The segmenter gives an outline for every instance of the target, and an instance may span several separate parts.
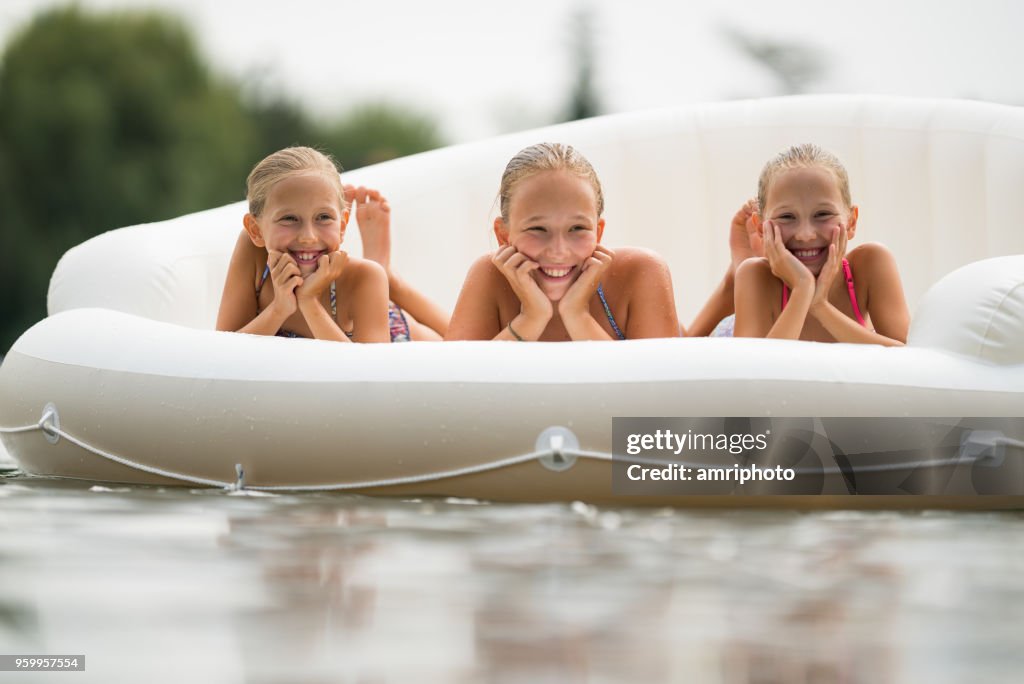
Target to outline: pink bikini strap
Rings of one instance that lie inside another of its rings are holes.
[[[856,297],[853,276],[847,259],[843,258],[842,264],[846,280],[847,286],[852,308],[858,323],[864,327],[868,327],[862,315]]]
[[[842,263],[852,308],[858,323],[864,327],[868,327],[861,313],[856,297],[853,276],[847,259],[843,258]],[[782,308],[784,309],[788,302],[789,291],[787,285],[783,282],[782,299]]]

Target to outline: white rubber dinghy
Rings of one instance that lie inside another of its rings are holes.
[[[561,344],[480,342],[353,345],[214,332],[213,326],[227,264],[245,209],[242,202],[164,222],[111,231],[68,251],[53,274],[48,316],[17,340],[0,367],[0,427],[8,451],[26,473],[109,482],[348,491],[403,496],[440,495],[511,501],[576,500],[652,505],[950,506],[1001,507],[1024,503],[1021,431],[1024,413],[1024,232],[1012,225],[1024,183],[1024,109],[973,102],[837,96],[735,102],[604,117],[444,149],[354,171],[345,180],[382,189],[392,203],[396,267],[428,294],[451,307],[471,260],[493,247],[490,228],[499,176],[509,156],[528,144],[546,140],[574,144],[593,162],[604,184],[608,207],[605,242],[650,247],[668,259],[682,321],[688,320],[712,290],[727,263],[726,230],[731,214],[753,191],[763,161],[790,144],[813,141],[837,153],[847,166],[861,218],[855,243],[880,240],[896,253],[914,318],[907,348],[740,339],[673,339]],[[961,437],[959,449],[936,458],[892,447],[892,463],[871,462],[867,472],[890,474],[851,483],[849,468],[860,468],[855,444],[832,444],[850,458],[821,465],[822,477],[778,483],[682,484],[636,493],[614,478],[613,417],[939,418]],[[358,231],[349,229],[344,247],[359,254]]]

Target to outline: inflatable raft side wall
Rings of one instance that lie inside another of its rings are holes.
[[[764,162],[789,144],[812,141],[836,152],[850,172],[853,197],[862,210],[855,245],[869,241],[882,241],[895,253],[912,309],[931,285],[955,268],[988,257],[1024,253],[1024,232],[1011,225],[1024,179],[1024,114],[1021,108],[977,102],[861,96],[809,96],[691,106],[602,117],[450,147],[349,172],[346,181],[382,188],[392,202],[396,268],[448,308],[453,305],[469,264],[494,245],[491,230],[499,178],[509,156],[528,144],[551,139],[576,145],[591,159],[604,183],[607,201],[605,239],[611,246],[627,244],[651,248],[663,255],[672,269],[678,307],[684,322],[689,320],[712,290],[727,263],[726,227],[737,206],[755,193],[757,177]],[[67,253],[54,274],[48,301],[50,313],[83,306],[101,306],[195,327],[212,328],[226,266],[245,208],[242,202],[168,221],[180,237],[173,246],[163,242],[150,249],[148,237],[160,224],[124,229],[132,236],[118,236],[141,254],[116,275],[98,279],[91,263],[110,238],[102,235]],[[345,246],[357,254],[361,252],[357,230],[348,230]]]

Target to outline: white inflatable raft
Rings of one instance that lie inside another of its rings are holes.
[[[847,164],[861,215],[857,241],[882,240],[896,253],[914,316],[907,348],[735,339],[675,339],[596,343],[529,344],[480,342],[353,345],[219,333],[212,330],[227,263],[244,211],[243,203],[101,235],[68,252],[53,273],[48,316],[18,339],[0,367],[0,424],[6,448],[26,473],[110,482],[341,491],[408,496],[440,495],[511,501],[578,500],[646,505],[1020,506],[1024,496],[1024,231],[1013,225],[1024,183],[1024,109],[980,103],[841,96],[735,102],[604,117],[440,150],[351,172],[346,180],[383,189],[394,208],[395,263],[401,272],[436,299],[451,307],[471,260],[492,247],[489,228],[499,176],[509,156],[525,145],[544,140],[572,143],[590,158],[604,182],[608,208],[606,242],[651,247],[666,257],[672,269],[681,319],[688,320],[708,295],[727,263],[726,226],[736,207],[753,192],[761,163],[786,145],[812,140],[836,152]],[[622,449],[613,445],[613,417],[756,418],[750,425],[803,430],[826,440],[795,457],[780,446],[758,456],[760,465],[793,467],[794,479],[781,482],[675,482],[639,490],[627,480]],[[816,418],[862,419],[839,430]],[[349,229],[346,247],[359,254],[358,231]]]

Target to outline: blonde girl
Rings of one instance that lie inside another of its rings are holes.
[[[836,156],[814,145],[806,144],[789,148],[765,164],[758,183],[758,211],[752,218],[762,239],[765,257],[748,259],[737,268],[735,284],[736,311],[735,336],[783,338],[827,342],[869,343],[896,346],[905,344],[910,318],[896,263],[890,251],[879,243],[866,243],[847,253],[847,242],[855,236],[859,213],[858,206],[852,205],[847,172]]]
[[[573,147],[555,143],[541,143],[521,150],[509,162],[501,178],[499,194],[500,214],[492,225],[499,246],[496,252],[482,256],[471,266],[454,311],[446,339],[533,341],[606,340],[679,336],[669,269],[661,258],[649,251],[625,247],[613,251],[600,243],[605,229],[603,192],[596,173],[590,163]]]
[[[291,147],[273,153],[257,164],[247,179],[248,212],[243,219],[244,230],[239,237],[229,265],[217,321],[217,329],[267,335],[316,338],[344,342],[382,342],[440,338],[447,328],[447,315],[425,297],[406,284],[390,270],[390,207],[378,191],[342,185],[335,162],[327,155],[309,147]],[[354,201],[367,259],[352,257],[340,249],[349,217],[350,203]],[[406,314],[398,304],[415,314],[419,322]]]

